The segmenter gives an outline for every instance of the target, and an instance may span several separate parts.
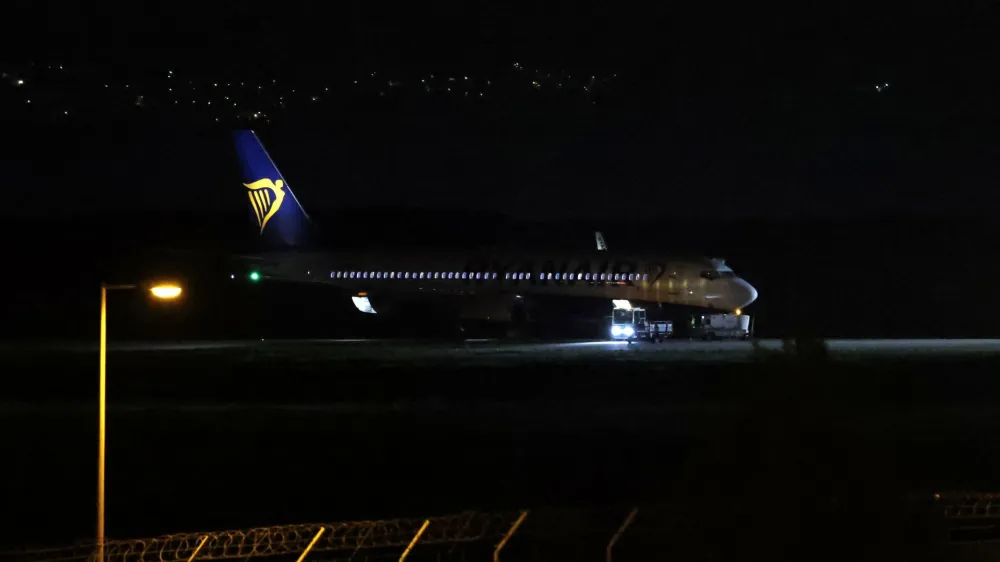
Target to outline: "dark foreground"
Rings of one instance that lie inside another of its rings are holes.
[[[537,360],[467,362],[440,357],[338,353],[337,347],[309,345],[294,353],[255,346],[118,351],[109,358],[108,535],[116,538],[306,522],[437,515],[470,510],[579,509],[575,527],[539,516],[524,523],[522,542],[511,541],[511,559],[547,556],[540,536],[590,537],[561,541],[558,552],[568,556],[576,543],[582,558],[603,556],[603,545],[632,506],[642,506],[631,548],[624,537],[619,560],[659,558],[718,559],[734,557],[845,559],[899,557],[938,559],[952,557],[933,498],[935,491],[1000,489],[1000,375],[1000,358],[984,348],[947,354],[838,354],[805,360],[767,349],[738,361],[634,360],[620,354],[561,354]],[[96,462],[96,356],[87,351],[5,352],[0,405],[0,433],[5,451],[0,487],[6,518],[3,546],[56,545],[88,540],[93,533]],[[700,354],[724,353],[708,345]]]

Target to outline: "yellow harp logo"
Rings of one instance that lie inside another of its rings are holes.
[[[244,184],[248,189],[248,195],[262,233],[270,218],[274,216],[280,208],[285,195],[283,189],[284,185],[283,180],[279,179],[275,182],[268,178],[264,178],[248,184]]]

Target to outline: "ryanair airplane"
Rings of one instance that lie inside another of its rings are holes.
[[[378,252],[362,253],[318,251],[310,247],[312,222],[254,132],[247,130],[236,132],[235,142],[243,173],[242,186],[265,251],[258,255],[246,257],[249,278],[324,284],[342,289],[361,313],[382,314],[403,308],[401,304],[410,301],[433,302],[436,308],[454,312],[458,321],[482,321],[520,324],[533,321],[546,301],[568,299],[575,303],[600,302],[606,307],[614,300],[627,300],[636,305],[676,305],[686,308],[729,312],[738,311],[758,298],[756,289],[733,272],[722,260],[704,259],[691,260],[651,255],[642,256],[620,255],[608,250],[601,235],[597,232],[597,250],[589,254],[551,255],[532,253],[450,253],[434,251]]]

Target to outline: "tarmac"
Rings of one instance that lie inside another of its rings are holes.
[[[191,354],[196,355],[237,352],[261,354],[270,358],[341,360],[383,362],[422,360],[477,359],[492,363],[583,359],[670,362],[678,361],[733,362],[749,361],[758,352],[783,352],[785,344],[782,340],[729,341],[669,340],[662,343],[589,340],[533,341],[470,339],[460,341],[422,340],[342,339],[262,340],[181,341],[169,342],[125,342],[109,344],[109,353]],[[833,356],[848,359],[882,358],[945,357],[951,358],[1000,354],[1000,339],[826,339],[827,351]],[[1,344],[0,353],[96,353],[98,347],[92,343],[48,343],[44,344]]]

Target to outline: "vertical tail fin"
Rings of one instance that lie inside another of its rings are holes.
[[[242,169],[244,190],[249,200],[252,216],[266,245],[271,246],[297,246],[307,243],[310,232],[310,219],[295,197],[253,130],[240,130],[235,133],[235,143]]]

